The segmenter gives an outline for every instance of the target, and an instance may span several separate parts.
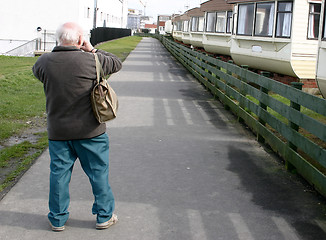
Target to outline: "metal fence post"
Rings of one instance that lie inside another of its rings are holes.
[[[36,42],[35,49],[36,51],[40,49],[38,49],[39,43],[39,39],[37,37]]]
[[[44,53],[46,50],[46,30],[44,30]]]

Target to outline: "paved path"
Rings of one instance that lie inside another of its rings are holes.
[[[300,179],[286,172],[276,158],[270,155],[257,143],[252,135],[236,122],[234,117],[228,112],[203,89],[201,85],[176,62],[157,40],[146,37],[130,55],[125,62],[122,71],[112,77],[112,84],[120,98],[119,118],[107,124],[110,137],[110,179],[116,199],[116,210],[121,222],[107,230],[101,231],[95,230],[95,217],[91,215],[92,197],[89,182],[77,163],[71,182],[71,198],[70,217],[65,231],[60,233],[51,232],[46,218],[47,212],[49,159],[47,150],[0,203],[0,239],[77,239],[176,240],[263,240],[326,239],[326,205],[323,199],[309,190]]]

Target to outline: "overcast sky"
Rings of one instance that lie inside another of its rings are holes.
[[[184,10],[187,10],[185,6],[188,6],[188,9],[201,6],[199,4],[208,0],[141,0],[145,5],[146,3],[146,15],[148,16],[152,16],[156,18],[158,14],[162,14],[161,15],[165,14],[170,15],[174,13],[182,13],[186,11]],[[144,7],[143,6],[140,2],[140,0],[128,0],[128,8],[138,9],[144,11]]]

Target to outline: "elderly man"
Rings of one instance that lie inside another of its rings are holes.
[[[121,69],[122,63],[115,55],[101,50],[94,49],[90,43],[84,40],[82,28],[75,23],[66,23],[57,29],[57,38],[59,45],[50,53],[42,55],[33,66],[33,74],[43,83],[46,100],[46,105],[50,158],[51,156],[50,173],[49,211],[48,217],[53,231],[61,231],[65,229],[65,224],[69,216],[68,208],[70,200],[69,191],[69,184],[75,160],[78,158],[84,171],[87,175],[90,181],[95,200],[92,209],[92,213],[97,216],[96,229],[106,229],[118,221],[117,217],[114,213],[114,199],[108,178],[109,172],[109,141],[106,132],[106,125],[98,122],[93,114],[90,99],[90,94],[96,80],[96,65],[94,54],[97,53],[105,75],[115,73]]]

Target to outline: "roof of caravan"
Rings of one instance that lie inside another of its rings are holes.
[[[183,13],[185,14],[180,15],[180,20],[190,20],[190,15],[189,17],[187,13]]]
[[[227,1],[229,4],[234,3],[251,2],[258,2],[267,1],[271,1],[269,0],[227,0]],[[310,0],[316,2],[320,2],[321,4],[322,0]]]
[[[227,0],[227,3],[231,4],[234,3],[251,2],[256,2],[271,1],[269,0]]]
[[[191,9],[187,11],[188,16],[193,17],[197,17],[204,16],[205,14],[205,12],[201,11],[202,10],[198,7]]]
[[[172,22],[175,22],[180,21],[180,15],[176,15],[172,17]]]
[[[190,20],[190,17],[186,14],[188,13],[184,13],[184,14],[176,16],[173,18],[172,17],[172,22],[176,22],[186,20]]]
[[[215,11],[219,10],[222,11],[228,10],[232,10],[232,5],[227,3],[227,1],[225,0],[212,0],[205,2],[201,4],[200,10],[204,12]]]

